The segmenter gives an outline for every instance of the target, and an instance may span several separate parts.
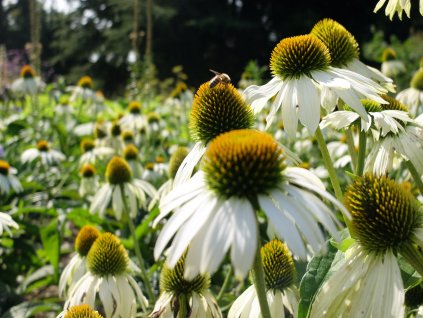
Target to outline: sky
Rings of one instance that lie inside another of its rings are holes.
[[[68,13],[75,9],[78,3],[78,1],[72,0],[40,0],[43,5],[44,9],[48,11],[53,10]],[[10,4],[13,4],[17,2],[17,0],[5,0],[4,3],[6,6]]]

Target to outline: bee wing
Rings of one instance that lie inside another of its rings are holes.
[[[211,69],[208,70],[210,71],[216,75],[220,75],[221,73],[218,72]]]

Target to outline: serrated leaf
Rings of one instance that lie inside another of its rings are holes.
[[[327,253],[322,256],[316,256],[312,258],[307,267],[306,272],[301,281],[300,286],[300,301],[298,311],[298,318],[307,318],[309,310],[316,293],[321,285],[325,280],[329,272],[335,258],[338,249],[331,244],[327,242]]]

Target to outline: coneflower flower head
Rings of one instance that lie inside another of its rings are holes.
[[[397,54],[395,50],[391,48],[385,48],[382,54],[382,62],[385,62],[395,60],[397,59]]]
[[[3,160],[0,160],[0,174],[5,175],[3,176],[7,176],[9,173],[10,168],[10,164],[7,162]]]
[[[141,104],[137,101],[133,101],[129,103],[128,108],[130,113],[133,114],[140,114],[141,112]]]
[[[83,257],[87,255],[93,244],[96,240],[101,234],[99,230],[96,228],[92,226],[88,225],[86,225],[79,231],[75,241],[75,249],[78,254]]]
[[[250,107],[244,100],[235,87],[231,84],[220,83],[211,89],[208,81],[200,86],[195,96],[190,117],[189,125],[192,138],[196,141],[201,141],[204,145],[220,134],[231,130],[252,128],[254,124],[254,116]]]
[[[305,75],[311,78],[311,72],[315,71],[324,70],[331,64],[331,57],[328,49],[323,42],[313,35],[303,35],[301,36],[296,36],[283,39],[279,42],[272,52],[270,62],[270,68],[273,74],[284,80],[287,79],[297,79]]]
[[[21,68],[20,73],[20,77],[27,79],[30,78],[34,78],[36,75],[36,73],[34,69],[29,65],[25,65]]]
[[[157,113],[151,112],[147,115],[147,120],[148,124],[150,124],[159,123],[160,121],[160,117]]]
[[[41,140],[37,142],[36,147],[40,152],[47,152],[50,148],[50,147],[49,143],[45,140]]]
[[[414,75],[411,80],[410,85],[411,87],[416,89],[420,91],[423,91],[423,70],[421,67]]]
[[[168,292],[177,295],[183,294],[189,296],[194,292],[201,293],[209,288],[210,284],[210,276],[207,274],[200,274],[191,280],[187,280],[184,278],[185,264],[186,252],[171,270],[166,263],[162,270],[160,278],[160,290],[163,292]]]
[[[331,65],[335,67],[344,67],[354,60],[359,58],[359,46],[353,35],[337,22],[331,19],[326,18],[318,22],[312,29],[311,34],[315,36],[325,44],[329,51],[331,58]]]
[[[131,131],[130,131],[127,130],[123,131],[121,135],[123,140],[124,140],[125,143],[133,143],[134,141],[134,133]]]
[[[104,233],[95,240],[90,249],[87,256],[87,267],[91,273],[98,277],[104,277],[110,275],[117,276],[127,271],[129,262],[127,252],[118,238],[114,235],[110,233]]]
[[[294,285],[296,277],[296,269],[290,252],[283,242],[275,238],[263,246],[260,251],[265,276],[266,290],[266,296],[270,311],[271,317],[285,317],[284,313],[287,309],[291,315],[290,316],[296,317],[298,306],[298,293]],[[256,286],[252,285],[243,292],[235,301],[232,305],[228,314],[228,318],[237,318],[246,317],[257,318],[261,317],[261,312],[256,291]]]
[[[84,88],[92,89],[93,87],[93,82],[91,77],[89,76],[84,76],[80,78],[77,84],[77,86]]]
[[[394,181],[384,176],[378,177],[368,174],[361,177],[356,178],[353,183],[348,188],[345,194],[345,203],[351,214],[352,218],[350,230],[352,235],[368,252],[383,253],[389,250],[400,250],[402,245],[411,243],[414,235],[414,231],[421,226],[422,219],[417,202],[413,196],[400,185]]]
[[[95,144],[93,140],[88,138],[81,140],[80,147],[82,152],[85,153],[94,149],[95,148]]]
[[[64,317],[62,318],[103,318],[103,316],[96,311],[92,309],[89,305],[83,304],[82,305],[78,305],[70,307],[63,316]],[[62,316],[58,316],[61,317],[62,317]]]
[[[296,278],[296,271],[294,262],[290,250],[280,240],[274,239],[262,246],[260,251],[265,275],[266,286],[268,290],[278,290],[283,291],[284,289],[293,285]]]
[[[135,160],[139,159],[138,158],[139,152],[135,145],[131,144],[128,144],[124,149],[123,156],[126,161]]]
[[[117,137],[120,136],[122,131],[121,128],[120,123],[119,125],[118,121],[115,121],[114,123],[113,121],[110,132],[113,137]]]
[[[276,188],[281,181],[282,177],[281,171],[285,168],[284,157],[282,150],[272,136],[255,130],[243,129],[245,130],[236,130],[229,133],[222,134],[215,138],[209,147],[203,159],[203,164],[202,169],[205,173],[207,185],[219,195],[226,198],[234,196],[241,197],[253,198],[260,194],[264,194],[270,190]]]
[[[171,179],[174,179],[179,167],[185,158],[188,154],[188,149],[185,147],[178,147],[175,151],[171,156],[169,161],[168,174]]]
[[[105,175],[107,180],[110,184],[117,185],[118,185],[129,182],[132,178],[132,173],[130,167],[126,161],[120,157],[116,156],[114,156],[109,162],[107,166]]]

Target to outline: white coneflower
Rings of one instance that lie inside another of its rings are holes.
[[[409,108],[411,113],[417,116],[421,113],[421,109],[423,106],[423,68],[421,68],[414,74],[410,83],[410,87],[402,91],[398,94],[396,98],[403,103]]]
[[[10,230],[10,227],[17,229],[19,229],[19,225],[15,222],[9,214],[2,212],[0,212],[0,236],[2,235],[4,230],[6,230],[11,237],[12,235],[12,234]]]
[[[335,238],[338,237],[335,216],[319,197],[327,199],[348,214],[346,210],[325,189],[321,181],[309,171],[299,168],[285,168],[283,150],[270,135],[254,130],[236,130],[219,135],[211,142],[203,160],[201,168],[189,181],[174,188],[160,203],[160,214],[154,224],[174,210],[175,212],[163,228],[156,242],[154,254],[157,259],[174,235],[175,236],[167,254],[169,267],[173,267],[188,247],[185,273],[187,278],[191,278],[200,273],[215,272],[227,251],[231,248],[231,259],[237,277],[244,277],[250,269],[257,250],[257,222],[256,209],[260,208],[264,212],[279,238],[283,238],[295,255],[305,258],[307,254],[306,243],[313,252],[319,251],[324,244],[325,238],[323,229],[327,229]]]
[[[380,85],[361,75],[348,70],[337,68],[331,66],[331,55],[325,44],[314,35],[308,35],[298,36],[282,39],[274,49],[271,56],[270,67],[274,76],[272,80],[263,86],[250,86],[244,92],[248,103],[250,102],[255,112],[260,112],[271,98],[276,95],[266,119],[268,128],[273,121],[278,110],[282,107],[282,118],[285,129],[290,136],[295,136],[299,120],[307,128],[310,134],[314,134],[320,121],[320,108],[321,104],[330,112],[336,105],[338,97],[347,103],[367,121],[367,115],[359,100],[363,98],[384,102],[377,94],[386,92]]]
[[[84,76],[79,79],[79,80],[76,86],[72,87],[71,90],[72,91],[70,99],[71,102],[74,102],[80,99],[85,102],[86,101],[91,101],[95,98],[95,94],[93,90],[93,81],[91,77],[89,76]]]
[[[36,148],[31,148],[24,151],[21,155],[21,160],[23,164],[28,163],[39,159],[43,165],[48,165],[60,163],[62,161],[66,158],[64,154],[57,150],[51,148],[48,142],[44,140],[41,140],[37,142]]]
[[[87,271],[86,261],[86,257],[91,247],[94,242],[100,235],[100,233],[95,227],[87,225],[80,229],[75,241],[75,249],[76,253],[72,257],[69,262],[64,269],[60,277],[59,284],[59,297],[67,296],[68,290],[83,276],[84,276]]]
[[[140,162],[139,152],[136,146],[132,144],[128,144],[124,149],[123,152],[123,157],[129,165],[133,174],[133,177],[138,179],[142,178],[144,169],[143,168]]]
[[[12,167],[11,167],[9,163],[5,161],[0,159],[0,195],[8,195],[10,192],[12,190],[18,193],[23,191],[23,188],[19,180],[15,175],[17,171]]]
[[[137,311],[137,304],[140,304],[144,312],[148,303],[136,281],[131,276],[128,272],[132,270],[129,266],[129,259],[126,251],[118,238],[114,235],[110,233],[104,233],[95,240],[87,255],[87,262],[88,272],[73,286],[69,292],[69,296],[65,304],[65,309],[81,304],[87,304],[95,308],[100,304],[105,314],[105,318],[135,318]]]
[[[125,204],[128,204],[128,212],[131,218],[135,218],[139,207],[146,207],[146,193],[151,197],[155,197],[156,191],[152,185],[145,181],[133,178],[131,170],[127,162],[122,158],[115,156],[109,162],[106,169],[106,175],[107,183],[102,186],[95,195],[91,203],[90,210],[91,213],[99,213],[100,217],[104,217],[105,211],[111,201],[114,214],[119,221],[122,217],[122,213],[125,208]]]
[[[404,11],[409,19],[410,18],[411,2],[411,0],[388,0],[387,7],[386,5],[385,11],[385,15],[388,16],[392,20],[395,14],[398,14],[399,19],[402,20],[402,15]],[[374,10],[375,13],[382,8],[386,1],[387,0],[379,0]],[[420,14],[423,15],[423,3],[421,0],[420,3]]]
[[[294,285],[296,277],[296,272],[295,265],[290,252],[286,246],[281,241],[274,239],[263,246],[260,251],[264,270],[266,287],[266,294],[270,312],[273,318],[285,318],[285,308],[293,317],[297,317],[299,298],[298,293]],[[261,318],[261,312],[255,287],[253,284],[243,292],[235,301],[232,305],[228,314],[228,318]]]
[[[221,134],[232,130],[252,128],[254,125],[254,116],[251,107],[247,105],[241,95],[233,85],[229,84],[218,84],[211,89],[209,82],[202,84],[196,93],[191,111],[189,125],[192,138],[196,143],[193,148],[183,161],[175,176],[174,185],[181,184],[190,178],[195,167],[201,159],[205,152],[210,141]]]
[[[423,173],[423,141],[422,137],[423,133],[423,115],[420,115],[419,117],[403,125],[406,126],[396,134],[388,134],[384,137],[380,137],[372,146],[371,150],[366,159],[365,172],[372,172],[377,175],[383,175],[392,170],[395,157],[412,163],[421,176]]]
[[[174,179],[179,168],[185,158],[188,154],[188,149],[184,147],[178,147],[173,153],[169,161],[168,172],[169,179],[161,185],[157,192],[157,196],[151,200],[149,207],[150,211],[155,205],[158,202],[165,196],[173,189]]]
[[[407,123],[413,121],[409,116],[407,107],[395,99],[387,95],[380,95],[386,102],[386,104],[382,104],[369,100],[363,100],[361,101],[369,116],[369,121],[367,122],[361,119],[359,115],[352,110],[342,110],[331,113],[324,117],[319,126],[323,128],[330,126],[338,130],[347,128],[353,124],[357,125],[361,130],[366,132],[370,130],[377,141],[381,135],[381,137],[385,137],[389,134],[397,134],[401,131],[403,131]]]
[[[125,146],[122,139],[121,138],[121,131],[122,133],[121,127],[118,121],[114,121],[111,126],[110,128],[110,132],[109,136],[105,138],[104,142],[106,147],[112,148],[115,152],[117,154],[121,153]]]
[[[350,185],[345,195],[346,206],[350,211],[352,218],[350,225],[351,234],[356,240],[345,254],[344,258],[337,263],[336,269],[321,287],[313,303],[310,314],[310,318],[331,317],[373,317],[396,318],[404,316],[404,287],[396,255],[399,253],[414,266],[418,263],[420,271],[423,264],[414,262],[417,252],[414,243],[422,247],[423,239],[422,214],[416,199],[400,185],[385,177],[376,177],[369,174],[355,179],[354,183]]]
[[[103,160],[112,157],[115,152],[115,150],[109,147],[96,146],[95,142],[91,139],[86,138],[81,141],[80,146],[81,150],[83,154],[81,156],[79,161],[81,166],[82,165],[87,163],[94,164],[99,160]]]
[[[121,118],[119,120],[120,125],[125,129],[126,129],[130,130],[134,132],[138,132],[141,129],[146,127],[147,125],[147,121],[145,117],[141,113],[141,104],[137,101],[133,101],[129,103],[128,107],[129,113],[125,115]]]
[[[36,77],[36,73],[32,67],[28,65],[24,65],[20,71],[20,78],[17,79],[12,83],[11,88],[12,91],[17,94],[28,95],[35,95],[39,92],[45,87],[45,83],[38,77]]]
[[[80,196],[83,198],[93,195],[98,191],[99,187],[98,177],[94,166],[88,163],[86,163],[81,167],[80,171],[80,175],[81,179],[79,189],[78,191]]]
[[[128,130],[124,130],[121,134],[122,139],[124,143],[126,146],[130,144],[134,144],[135,142],[135,137],[134,132]]]
[[[377,69],[367,66],[359,60],[359,46],[353,35],[343,26],[334,20],[326,18],[316,23],[311,32],[311,33],[317,37],[326,45],[329,50],[331,58],[331,66],[352,71],[365,77],[373,80],[380,84],[387,89],[393,92],[395,91],[395,85],[393,84],[393,80],[387,77]],[[344,101],[348,103],[345,99]]]
[[[161,273],[160,280],[160,286],[161,294],[155,305],[153,311],[148,317],[153,318],[182,317],[191,318],[203,317],[214,318],[221,318],[222,316],[218,305],[215,299],[208,289],[210,285],[210,278],[208,274],[198,275],[189,281],[184,278],[185,258],[184,254],[172,270],[165,264]]]
[[[381,70],[383,74],[389,77],[394,77],[398,76],[398,75],[406,72],[406,69],[404,63],[400,60],[397,59],[397,55],[396,51],[392,48],[387,48],[383,50],[382,59]]]
[[[85,304],[81,304],[83,305],[76,305],[69,308],[65,311],[61,312],[57,317],[58,318],[103,318],[103,316],[96,311],[92,309],[89,305]]]

